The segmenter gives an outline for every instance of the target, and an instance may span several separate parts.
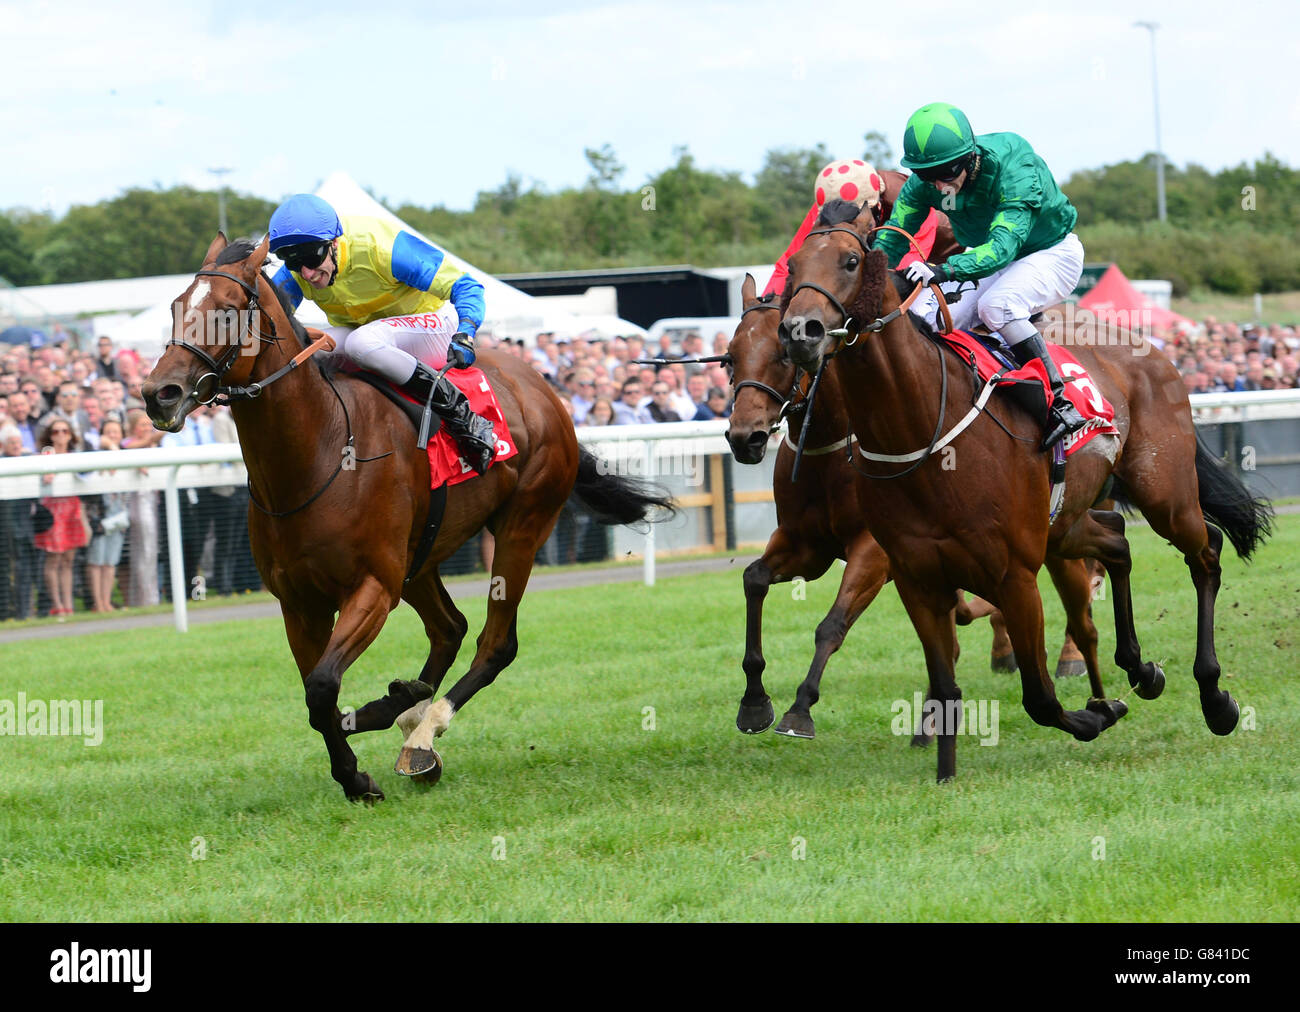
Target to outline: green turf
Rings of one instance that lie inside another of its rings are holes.
[[[1278,534],[1250,567],[1228,557],[1219,602],[1218,644],[1228,686],[1255,727],[1218,739],[1204,726],[1190,669],[1194,645],[1193,592],[1180,556],[1145,530],[1134,530],[1136,617],[1146,657],[1164,661],[1169,686],[1156,702],[1129,697],[1130,715],[1089,745],[1033,724],[1021,709],[1019,679],[988,671],[988,624],[962,629],[958,677],[967,699],[999,700],[999,744],[959,739],[957,782],[934,785],[934,755],[891,733],[891,705],[924,685],[920,650],[893,589],[887,588],[829,665],[813,741],[739,734],[732,723],[743,684],[741,570],[661,581],[656,588],[624,585],[529,594],[519,617],[519,659],[457,716],[440,744],[447,771],[437,787],[419,787],[391,772],[400,739],[396,730],[350,739],[389,799],[373,809],[346,803],[307,716],[280,623],[266,620],[74,637],[5,646],[0,699],[104,699],[105,741],[95,748],[69,737],[0,737],[0,919],[9,920],[1140,920],[1295,920],[1300,911],[1299,705],[1292,680],[1300,637],[1300,518],[1281,517]],[[791,702],[841,569],[837,566],[798,601],[790,586],[773,588],[766,610],[767,683],[780,714]],[[416,616],[404,606],[344,681],[343,704],[358,705],[380,694],[390,677],[415,675],[425,649]],[[1108,602],[1097,609],[1108,689],[1124,695],[1127,681],[1108,659],[1114,643]],[[1067,709],[1083,706],[1086,679],[1060,687]],[[1062,622],[1059,604],[1046,600],[1053,656]],[[463,605],[476,634],[485,603]],[[469,637],[456,670],[463,671],[474,645]]]

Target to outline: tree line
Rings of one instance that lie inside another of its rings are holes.
[[[674,163],[637,185],[624,184],[625,169],[609,145],[585,151],[590,172],[585,184],[552,192],[513,173],[496,189],[480,192],[469,211],[401,204],[390,208],[409,224],[491,274],[688,263],[703,267],[768,262],[779,256],[809,206],[816,171],[836,156],[824,147],[771,149],[751,184],[738,171],[702,168],[685,146],[673,150]],[[1177,295],[1197,289],[1239,294],[1300,289],[1300,246],[1291,241],[1300,226],[1300,173],[1267,154],[1260,159],[1214,173],[1198,166],[1166,166],[1168,222],[1157,223],[1154,156],[1075,173],[1062,186],[1079,211],[1079,232],[1090,262],[1115,261],[1129,277],[1170,279]],[[61,217],[20,207],[0,213],[0,277],[17,286],[193,272],[215,232],[219,204],[215,190],[133,188],[110,200],[74,207]],[[234,192],[226,197],[230,235],[262,235],[276,202]],[[892,167],[892,156],[882,137],[874,132],[864,138],[865,155],[880,168]]]

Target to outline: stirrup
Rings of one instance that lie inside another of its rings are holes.
[[[1074,418],[1067,417],[1063,411],[1058,411],[1055,405],[1048,412],[1048,428],[1040,448],[1046,452],[1062,439],[1084,427],[1087,423],[1087,419],[1083,417],[1073,405],[1067,401],[1067,408]]]

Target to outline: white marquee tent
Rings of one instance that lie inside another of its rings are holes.
[[[646,334],[643,328],[609,313],[572,311],[574,300],[567,299],[556,305],[550,299],[531,296],[489,275],[444,249],[448,261],[479,279],[485,287],[486,316],[483,331],[499,337],[523,338],[530,343],[537,333],[549,331],[559,336],[597,335],[602,336]],[[342,214],[369,216],[384,219],[443,249],[391,213],[369,195],[346,172],[334,172],[314,191]],[[134,347],[148,354],[156,354],[168,337],[171,327],[171,302],[183,289],[183,284],[165,300],[112,328],[112,335],[119,346]],[[308,326],[324,326],[325,316],[312,302],[304,299],[296,314]]]

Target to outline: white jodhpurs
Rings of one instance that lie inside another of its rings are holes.
[[[324,328],[336,341],[338,350],[364,368],[377,373],[396,383],[403,384],[414,375],[417,360],[434,369],[441,369],[446,363],[446,351],[459,324],[457,309],[449,302],[435,312],[379,319],[357,328],[341,327]]]
[[[948,282],[940,287],[946,296],[960,288],[963,296],[950,309],[955,329],[968,329],[981,321],[992,333],[1000,333],[1009,322],[1028,319],[1032,315],[1060,302],[1074,291],[1082,274],[1084,251],[1078,236],[1071,233],[1053,247],[1031,254],[976,282],[972,291],[970,282]],[[937,300],[928,288],[918,298],[911,309],[937,329]]]

